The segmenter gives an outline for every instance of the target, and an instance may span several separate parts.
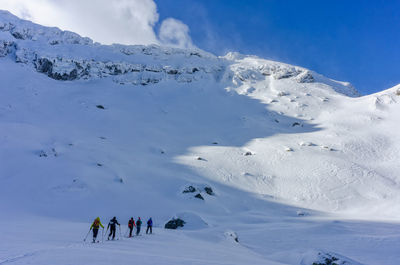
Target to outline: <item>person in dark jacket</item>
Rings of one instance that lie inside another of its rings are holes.
[[[110,228],[110,232],[108,236],[108,239],[109,241],[112,234],[112,240],[116,239],[115,238],[116,229],[116,225],[117,225],[121,226],[120,225],[117,220],[116,217],[113,217],[108,224],[108,228],[106,229]]]
[[[132,237],[132,232],[134,227],[136,227],[135,222],[133,218],[133,217],[129,220],[128,224],[129,232],[129,237]]]
[[[136,233],[137,237],[139,235],[142,223],[141,219],[139,216],[138,219],[136,223],[136,229],[137,227]]]
[[[147,235],[150,230],[150,234],[152,234],[152,230],[153,222],[151,216],[150,218],[147,222],[147,226],[146,233]]]

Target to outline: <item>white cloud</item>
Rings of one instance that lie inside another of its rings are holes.
[[[162,22],[159,33],[159,38],[161,42],[165,45],[176,47],[185,48],[190,48],[194,47],[191,38],[189,34],[189,27],[182,22],[173,18],[167,18]]]
[[[46,26],[56,26],[64,30],[69,30],[91,38],[104,44],[118,43],[125,44],[154,44],[171,45],[179,47],[193,47],[188,27],[180,21],[173,19],[167,19],[162,22],[159,39],[154,30],[154,26],[158,21],[159,17],[154,0],[0,0],[0,9],[6,9],[18,16]]]

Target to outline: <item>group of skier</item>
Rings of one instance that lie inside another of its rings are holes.
[[[136,222],[135,221],[133,217],[128,221],[129,237],[132,237],[132,233],[135,226],[136,228],[136,235],[137,237],[140,233],[141,228],[142,224],[142,220],[139,216]],[[109,222],[107,227],[107,231],[110,230],[110,232],[107,239],[109,240],[113,240],[115,239],[116,229],[117,224],[118,225],[120,229],[120,224],[117,220],[115,216]],[[93,244],[94,242],[95,244],[98,233],[100,227],[104,228],[103,224],[101,222],[99,217],[97,217],[93,222],[90,228],[89,233],[91,229],[93,233]],[[150,217],[147,222],[147,226],[146,233],[147,235],[148,233],[152,234],[152,230],[153,224],[152,218]]]

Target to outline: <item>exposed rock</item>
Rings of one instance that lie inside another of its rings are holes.
[[[15,43],[11,41],[1,40],[0,41],[0,57],[4,57],[11,53],[12,50],[15,49]]]
[[[48,157],[47,153],[43,150],[42,150],[38,153],[39,157]]]
[[[244,156],[250,156],[254,154],[250,151],[248,151],[244,153]]]
[[[123,183],[124,183],[123,179],[120,177],[116,177],[115,176],[114,181],[122,184]]]
[[[274,78],[279,80],[280,79],[288,78],[297,76],[301,71],[293,67],[277,67],[277,69],[275,69],[275,71],[273,75]]]
[[[105,109],[106,108],[102,105],[96,105],[97,108],[101,109]]]
[[[298,216],[305,216],[308,214],[306,212],[299,210],[296,212]]]
[[[51,150],[54,156],[57,157],[58,155],[58,154],[55,148],[52,148]]]
[[[314,78],[311,73],[310,71],[305,71],[301,73],[295,78],[297,82],[302,83],[310,83],[314,82]]]
[[[184,193],[192,193],[196,192],[196,188],[191,185],[187,187],[181,192]]]
[[[224,233],[227,239],[230,239],[237,243],[239,243],[238,234],[237,236],[236,232],[230,231],[228,231]]]
[[[214,194],[214,193],[211,187],[207,186],[205,188],[204,186],[204,191],[209,195],[213,196]]]
[[[175,75],[179,73],[178,70],[174,69],[169,69],[171,70],[167,70],[166,73],[171,75]]]
[[[165,225],[165,229],[176,229],[180,227],[184,227],[185,221],[179,218],[173,218],[172,220],[168,221]]]
[[[306,252],[303,259],[302,259],[300,264],[308,265],[360,265],[362,264],[349,258],[336,253],[322,251],[312,250],[307,252]]]
[[[299,126],[301,126],[301,124],[297,122],[294,122],[292,125],[292,127]]]
[[[315,146],[315,144],[311,142],[300,142],[299,145],[302,146]]]
[[[199,193],[194,196],[194,197],[199,199],[204,200],[204,197]]]

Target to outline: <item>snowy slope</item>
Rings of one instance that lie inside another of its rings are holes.
[[[113,256],[117,264],[127,264],[127,260],[138,259],[144,264],[307,264],[322,258],[318,253],[331,252],[346,256],[365,264],[393,264],[400,259],[394,246],[400,243],[397,224],[393,221],[400,217],[399,155],[400,141],[398,134],[400,87],[395,87],[377,94],[361,97],[350,84],[332,80],[304,68],[233,53],[220,58],[200,50],[186,50],[154,46],[104,46],[70,32],[40,26],[17,18],[5,11],[0,11],[0,209],[5,217],[0,226],[7,242],[0,244],[0,264],[33,262],[39,265],[57,259],[56,264],[81,264],[94,263],[92,256],[96,256],[96,263],[110,264],[103,256]],[[109,218],[115,215],[124,221],[132,216],[153,217],[159,229],[154,237],[93,247],[77,243],[86,233],[88,223],[95,217]],[[174,215],[187,220],[187,227],[179,231],[165,231],[160,228]],[[39,224],[38,234],[19,230],[32,221]],[[198,189],[205,200],[194,198],[195,193],[182,193],[190,184]],[[230,239],[231,230],[239,234],[239,245]],[[215,193],[209,196],[203,189],[209,185]],[[65,231],[56,231],[60,221]],[[129,248],[141,249],[136,253],[130,253]],[[28,240],[15,240],[24,235]],[[213,253],[205,259],[203,253]],[[153,247],[157,254],[147,251]]]

